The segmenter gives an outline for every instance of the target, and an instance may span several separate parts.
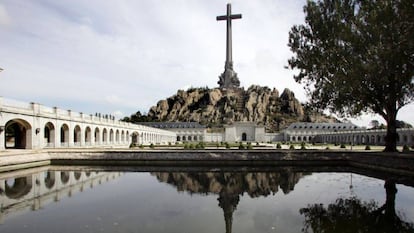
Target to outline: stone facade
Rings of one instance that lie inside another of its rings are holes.
[[[35,103],[26,103],[5,99],[0,97],[0,150],[10,148],[23,149],[64,148],[71,148],[128,147],[131,143],[140,144],[162,144],[175,143],[176,135],[174,132],[151,127],[123,122],[113,119],[101,117],[55,108],[48,107]]]

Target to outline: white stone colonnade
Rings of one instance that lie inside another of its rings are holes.
[[[51,108],[35,103],[25,103],[7,99],[0,97],[0,150],[11,148],[26,149],[61,148],[73,148],[128,147],[131,143],[148,145],[149,144],[162,144],[175,143],[176,139],[176,133],[169,131],[141,125],[133,124],[112,119],[105,117],[89,115],[60,109],[55,107]]]

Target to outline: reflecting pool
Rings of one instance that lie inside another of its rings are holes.
[[[160,171],[153,169],[149,172],[131,172],[127,170],[111,172],[91,168],[73,170],[69,167],[46,167],[8,173],[0,173],[0,232],[121,232],[251,232],[414,232],[414,182],[410,177],[398,176],[384,176],[380,174],[364,174],[345,171],[333,171],[321,169],[325,172],[303,171],[290,167],[283,167],[273,171],[257,171],[253,169],[235,171],[218,169],[211,169],[207,171]]]

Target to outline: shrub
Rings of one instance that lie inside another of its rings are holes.
[[[186,142],[184,145],[184,149],[188,149],[189,147],[189,146]]]
[[[253,147],[251,143],[249,142],[247,145],[247,149],[249,149],[249,150],[253,149]]]
[[[216,146],[217,150],[220,146],[220,143],[217,143]]]
[[[195,148],[194,144],[189,144],[189,149],[194,149]]]
[[[276,148],[278,149],[282,149],[282,147],[280,143],[277,143]]]
[[[346,148],[345,144],[341,144],[340,147],[340,148],[344,148],[342,149]]]
[[[410,147],[409,149],[408,145],[404,145],[402,151],[403,152],[410,152]]]
[[[256,142],[256,146],[259,146],[260,145],[259,142]]]
[[[140,144],[139,147],[140,149],[144,149],[144,145],[142,144]]]
[[[168,146],[171,146],[172,145],[171,142],[168,142]]]
[[[329,146],[328,146],[324,149],[326,150],[330,150]]]
[[[136,144],[135,143],[131,143],[129,146],[129,148],[137,147],[136,146]]]
[[[371,147],[368,145],[366,145],[365,150],[371,150]]]
[[[225,142],[225,147],[226,149],[230,149],[231,148],[228,142]]]
[[[151,150],[152,149],[154,148],[154,144],[152,142],[150,145]]]
[[[239,149],[242,149],[240,150],[245,149],[245,147],[241,141],[239,144]]]
[[[289,150],[295,150],[295,148],[293,144],[291,146],[290,144]]]
[[[204,149],[205,147],[204,143],[203,142],[199,142],[196,146],[197,149]]]

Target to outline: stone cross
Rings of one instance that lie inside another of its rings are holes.
[[[219,80],[218,83],[220,86],[220,88],[236,88],[240,86],[240,82],[237,77],[237,73],[233,70],[232,49],[232,28],[231,23],[233,19],[238,19],[242,18],[242,14],[231,14],[231,5],[229,2],[227,5],[227,14],[222,16],[218,16],[216,17],[217,21],[224,20],[228,21],[227,22],[226,45],[226,56],[225,69],[223,73],[219,76]]]

